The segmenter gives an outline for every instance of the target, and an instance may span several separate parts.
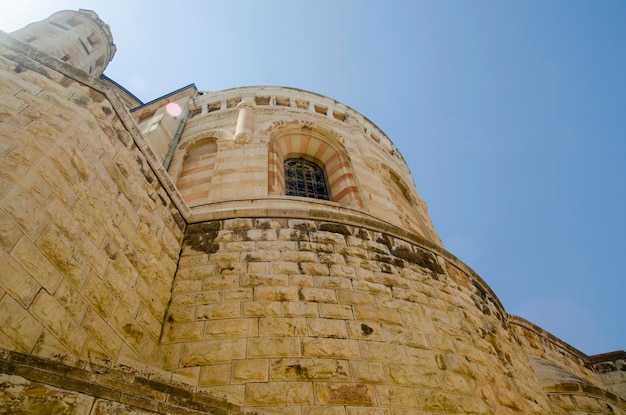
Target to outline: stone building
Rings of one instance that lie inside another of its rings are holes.
[[[116,51],[109,27],[90,11],[64,11],[12,33],[0,33],[0,413],[31,414],[254,414],[340,415],[477,414],[626,414],[626,354],[622,351],[590,357],[522,318],[508,314],[488,285],[477,274],[443,247],[401,154],[384,132],[357,111],[328,97],[297,89],[263,86],[202,93],[192,84],[146,104],[102,74]]]

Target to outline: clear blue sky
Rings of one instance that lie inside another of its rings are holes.
[[[477,271],[496,292],[508,312],[525,317],[589,355],[626,348],[626,270],[623,262],[626,246],[626,2],[617,0],[403,1],[245,1],[53,1],[3,1],[0,29],[8,32],[62,9],[92,8],[110,25],[119,51],[105,73],[146,102],[193,82],[202,91],[249,85],[281,85],[301,88],[330,96],[358,110],[382,128],[396,144],[410,165],[418,190],[429,205],[433,221],[447,249]]]

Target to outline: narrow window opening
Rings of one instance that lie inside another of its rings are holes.
[[[296,196],[313,198],[325,200],[330,200],[326,178],[323,169],[313,162],[300,158],[286,159],[284,164],[285,182],[285,191],[287,196]]]

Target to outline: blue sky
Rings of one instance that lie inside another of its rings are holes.
[[[509,313],[523,316],[589,355],[626,348],[625,316],[626,272],[622,260],[626,245],[626,2],[616,0],[404,1],[246,1],[41,1],[5,1],[0,18],[0,29],[9,32],[61,9],[93,9],[111,26],[118,52],[105,73],[146,102],[193,82],[200,90],[214,90],[247,85],[280,85],[301,88],[330,96],[358,110],[382,128],[403,153],[446,248],[478,272],[494,290]]]

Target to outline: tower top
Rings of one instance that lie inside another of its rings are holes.
[[[78,11],[66,10],[55,13],[46,19],[28,25],[11,33],[13,37],[30,44],[40,50],[75,67],[85,71],[95,76],[101,75],[115,54],[116,49],[109,26],[101,20],[95,12],[90,10],[80,9]]]

